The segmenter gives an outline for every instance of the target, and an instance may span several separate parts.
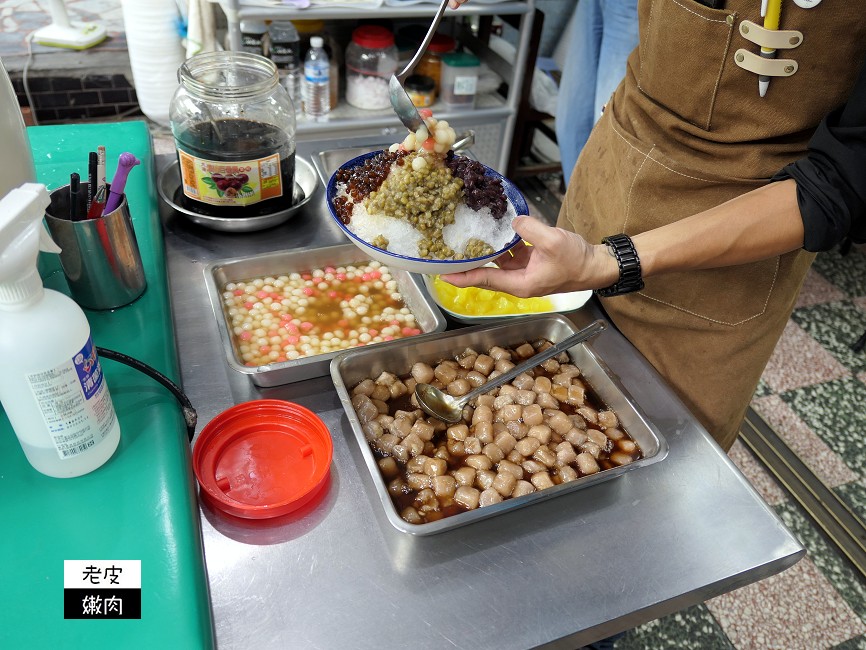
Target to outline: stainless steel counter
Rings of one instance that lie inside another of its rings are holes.
[[[587,489],[431,537],[411,537],[389,525],[329,377],[261,390],[227,366],[206,289],[203,267],[210,261],[290,248],[316,247],[342,242],[342,235],[327,215],[321,185],[306,211],[283,226],[258,233],[230,235],[206,230],[162,209],[173,308],[184,388],[199,413],[200,426],[232,404],[263,397],[291,400],[316,411],[330,429],[335,447],[329,488],[316,503],[284,521],[245,523],[202,508],[202,528],[218,647],[224,650],[254,648],[431,648],[573,648],[679,610],[784,570],[805,554],[803,548],[634,348],[611,327],[592,344],[666,438],[671,451],[662,462]],[[591,305],[570,316],[581,327],[602,314]],[[298,152],[310,160],[317,151],[311,143],[301,143]],[[361,142],[348,140],[337,146],[358,146]]]

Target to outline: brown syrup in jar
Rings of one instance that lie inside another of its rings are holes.
[[[295,152],[292,140],[282,129],[270,124],[244,119],[225,118],[212,121],[199,122],[176,134],[177,147],[195,157],[227,163],[260,159],[279,152],[282,196],[264,200],[247,206],[217,206],[191,199],[184,194],[182,187],[178,187],[173,198],[176,204],[190,211],[207,216],[227,218],[238,218],[264,216],[290,208],[295,203]],[[215,152],[219,152],[219,158],[215,158]]]

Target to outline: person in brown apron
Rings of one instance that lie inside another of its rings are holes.
[[[821,2],[809,10],[785,0],[778,33],[763,33],[759,0],[727,0],[724,9],[711,9],[694,0],[639,0],[640,44],[630,57],[627,72],[583,150],[569,182],[557,226],[580,234],[592,244],[617,233],[635,236],[700,213],[765,185],[782,167],[806,155],[808,141],[823,117],[846,100],[866,56],[866,15],[859,3]],[[814,254],[801,250],[802,240],[789,253],[735,266],[669,273],[648,278],[642,290],[602,300],[610,319],[659,371],[725,451],[731,447],[762,372],[784,328]],[[768,37],[778,49],[770,65],[756,53]],[[758,74],[772,75],[765,97],[759,95]],[[485,276],[469,273],[470,283],[488,284]]]

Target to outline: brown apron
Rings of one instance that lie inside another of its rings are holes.
[[[736,65],[737,50],[759,51],[740,31],[743,19],[762,25],[759,0],[727,0],[725,10],[712,10],[693,0],[639,0],[640,45],[629,58],[627,73],[592,134],[571,177],[558,225],[579,233],[596,244],[603,236],[623,232],[632,235],[687,217],[765,184],[781,167],[805,154],[808,140],[823,116],[845,101],[866,55],[866,14],[861,3],[827,0],[808,10],[785,1],[779,29],[802,31],[802,43],[795,49],[778,51],[777,57],[795,59],[797,72],[788,77],[773,77],[765,97],[759,97],[757,75]],[[643,291],[603,300],[603,306],[615,324],[667,380],[724,450],[730,449],[761,374],[786,323],[814,254],[799,250],[779,257],[735,267],[670,274],[649,278]]]

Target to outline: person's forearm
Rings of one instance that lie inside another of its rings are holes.
[[[673,272],[722,267],[752,262],[780,255],[803,247],[804,232],[796,195],[796,184],[792,179],[767,185],[703,212],[670,224],[636,235],[632,238],[641,261],[642,274],[646,277]]]

